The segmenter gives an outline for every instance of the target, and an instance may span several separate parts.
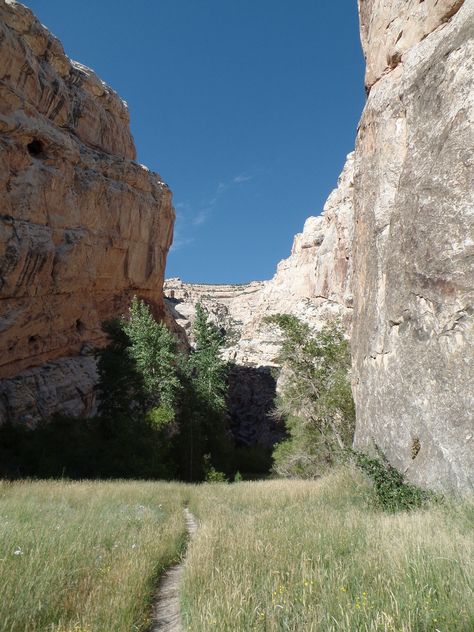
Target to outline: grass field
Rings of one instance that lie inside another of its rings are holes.
[[[149,613],[150,596],[158,573],[177,558],[184,543],[184,524],[182,508],[187,493],[184,485],[176,484],[135,482],[99,483],[26,482],[22,483],[0,483],[0,632],[128,632],[145,629]]]
[[[340,470],[316,482],[279,481],[191,486],[176,483],[130,482],[36,482],[0,483],[0,632],[130,632],[147,630],[151,596],[160,572],[177,558],[185,543],[182,505],[187,502],[202,524],[189,548],[182,597],[182,609],[187,631],[196,632],[291,632],[335,631],[470,632],[474,629],[474,505],[468,502],[438,506],[408,514],[384,514],[369,507],[367,482],[356,472]]]
[[[191,508],[202,521],[201,529],[189,549],[183,596],[183,607],[189,631],[250,632],[382,631],[419,632],[423,631],[470,632],[474,629],[474,505],[469,504],[391,515],[369,509],[367,501],[368,486],[359,474],[347,470],[334,473],[317,482],[291,481],[273,481],[232,485],[201,486],[193,493]]]

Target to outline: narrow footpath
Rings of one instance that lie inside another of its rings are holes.
[[[150,632],[183,632],[184,629],[181,620],[179,599],[185,564],[185,556],[181,561],[168,569],[159,584],[153,609],[152,616],[153,620]],[[186,506],[184,510],[185,514],[186,527],[190,541],[194,536],[197,530],[197,522],[195,518]]]

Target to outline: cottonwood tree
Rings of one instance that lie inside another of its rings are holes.
[[[294,316],[285,314],[277,314],[266,319],[267,323],[276,325],[280,328],[283,338],[281,350],[277,359],[282,368],[282,386],[276,407],[277,414],[284,417],[289,438],[277,446],[274,453],[275,469],[279,474],[291,476],[313,476],[319,474],[324,468],[333,463],[351,446],[354,432],[355,413],[349,379],[350,361],[349,346],[340,324],[333,322],[326,325],[319,331],[313,332],[309,326]]]
[[[174,417],[182,387],[179,372],[178,350],[176,338],[163,323],[158,322],[154,319],[148,306],[142,301],[134,297],[130,306],[128,318],[123,320],[123,328],[130,341],[128,353],[142,379],[147,408],[152,418],[159,422],[171,421]]]
[[[227,370],[227,363],[221,358],[221,350],[224,343],[224,338],[220,331],[209,319],[208,313],[199,302],[196,307],[196,315],[193,327],[193,334],[195,345],[186,364],[186,372],[188,388],[186,390],[184,420],[182,431],[182,449],[186,456],[183,462],[184,477],[193,480],[202,478],[210,467],[230,473],[232,466],[232,457],[233,445],[226,418]]]
[[[225,398],[227,390],[227,363],[221,359],[221,349],[224,344],[224,337],[216,326],[209,319],[208,313],[199,302],[196,306],[196,315],[193,328],[193,332],[195,343],[195,348],[190,357],[189,361],[196,392],[200,395],[207,405],[217,413],[222,413],[225,408]]]

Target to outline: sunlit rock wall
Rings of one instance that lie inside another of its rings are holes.
[[[354,184],[355,220],[353,278],[354,303],[353,336],[354,390],[357,412],[356,446],[363,447],[375,442],[384,450],[391,462],[418,484],[435,488],[468,488],[474,484],[474,306],[474,2],[360,0],[362,40],[367,61],[367,85],[370,91],[357,136]]]
[[[158,317],[164,316],[162,285],[167,252],[171,243],[174,218],[170,191],[160,177],[135,162],[135,151],[126,104],[91,70],[67,58],[59,41],[39,23],[30,10],[15,2],[0,0],[0,379],[0,420],[30,421],[62,409],[77,414],[92,412],[95,404],[91,389],[95,379],[95,367],[89,351],[104,341],[100,322],[124,312],[133,293],[148,299]]]

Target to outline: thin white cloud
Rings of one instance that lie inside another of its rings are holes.
[[[255,176],[244,173],[242,173],[233,178],[233,182],[238,184],[250,181],[251,180],[255,178],[253,177]]]
[[[182,202],[175,205],[176,210],[177,208],[174,230],[173,242],[170,251],[175,252],[190,244],[194,241],[194,237],[187,236],[188,230],[187,230],[189,222],[185,212],[190,208],[188,203]]]
[[[206,222],[212,209],[211,208],[207,208],[200,211],[198,213],[194,218],[192,221],[193,225],[197,226],[202,224]]]
[[[180,202],[175,205],[177,213],[175,228],[175,234],[172,251],[176,251],[193,242],[194,237],[184,237],[195,227],[201,226],[209,220],[214,212],[216,207],[222,196],[227,190],[235,184],[240,184],[251,180],[255,177],[246,173],[241,173],[228,182],[219,182],[211,198],[203,201],[200,209],[193,215],[192,208],[188,202]]]
[[[175,252],[190,244],[194,241],[194,237],[182,237],[178,235],[175,235],[174,237],[172,246],[170,250],[171,252]]]
[[[221,182],[219,182],[217,186],[214,194],[211,199],[208,200],[204,207],[200,210],[198,212],[192,221],[193,225],[198,226],[204,224],[210,217],[223,193],[229,188],[229,184]]]

